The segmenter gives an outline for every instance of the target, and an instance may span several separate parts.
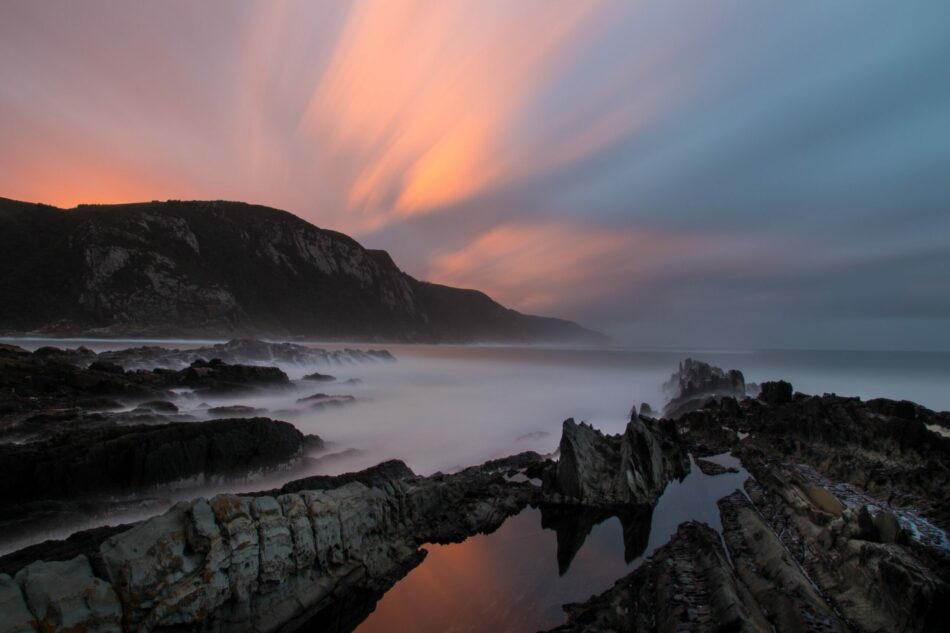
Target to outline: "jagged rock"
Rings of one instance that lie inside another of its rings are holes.
[[[779,381],[765,382],[761,384],[758,398],[762,401],[771,404],[784,404],[792,401],[793,389],[791,384],[785,381]]]
[[[658,549],[643,565],[616,583],[610,590],[581,604],[567,605],[568,623],[552,630],[560,633],[641,632],[652,631],[663,632],[752,631],[765,633],[773,630],[746,587],[734,574],[724,551],[718,534],[707,525],[688,521],[681,525],[669,543]]]
[[[729,467],[704,459],[696,459],[695,461],[701,472],[706,475],[713,476],[729,473],[737,473],[740,471],[733,467]]]
[[[734,369],[726,371],[706,363],[688,358],[681,362],[676,373],[675,372],[663,387],[670,399],[663,412],[664,417],[676,419],[685,413],[702,408],[711,397],[728,396],[742,399],[746,394],[746,385],[742,372]]]
[[[632,505],[653,505],[671,479],[685,476],[689,469],[689,460],[676,443],[676,428],[670,423],[635,416],[628,424],[623,434],[615,436],[605,435],[588,424],[578,424],[572,419],[566,420],[563,425],[559,459],[554,479],[545,486],[545,496],[550,502],[571,503],[593,506]]]

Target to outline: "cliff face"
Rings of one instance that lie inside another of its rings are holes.
[[[120,205],[86,206],[68,210],[0,198],[0,331],[119,335],[196,335],[229,336],[250,334],[436,342],[573,340],[594,342],[602,337],[572,322],[525,315],[505,308],[478,291],[457,289],[418,281],[400,270],[386,252],[367,250],[346,235],[316,227],[289,213],[264,207],[231,202],[160,202]]]

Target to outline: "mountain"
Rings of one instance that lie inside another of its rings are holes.
[[[420,342],[527,342],[550,341],[602,342],[605,337],[569,321],[522,314],[499,304],[483,293],[420,281],[401,271],[385,251],[369,250],[344,234],[316,227],[288,212],[244,203],[217,201],[175,201],[112,205],[83,205],[69,210],[0,198],[0,332],[114,336],[256,336]]]

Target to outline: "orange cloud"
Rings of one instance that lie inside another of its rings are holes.
[[[530,311],[541,310],[564,301],[566,297],[578,302],[595,300],[609,293],[636,291],[637,281],[644,279],[670,258],[694,250],[702,243],[698,238],[627,229],[618,230],[549,223],[545,224],[505,224],[487,231],[460,250],[438,256],[434,259],[427,276],[432,281],[456,286],[477,288],[483,290],[504,304]]]
[[[519,167],[505,147],[510,129],[527,104],[556,69],[558,61],[582,35],[595,3],[506,2],[502,4],[376,0],[366,0],[353,7],[327,68],[315,90],[307,110],[304,127],[320,147],[334,155],[350,156],[357,168],[348,188],[345,202],[354,211],[364,213],[370,229],[395,218],[423,213],[464,199],[517,175]]]

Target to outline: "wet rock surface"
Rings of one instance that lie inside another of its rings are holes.
[[[538,498],[535,486],[508,482],[496,469],[469,469],[465,473],[419,478],[409,476],[404,465],[392,464],[376,473],[378,485],[368,486],[355,479],[334,488],[254,496],[223,495],[175,505],[169,512],[104,538],[91,558],[83,553],[67,561],[34,561],[18,571],[12,585],[0,575],[0,601],[12,603],[9,627],[30,626],[30,622],[52,612],[78,630],[213,630],[246,631],[305,628],[310,619],[322,617],[352,596],[379,595],[425,556],[418,547],[425,542],[448,543],[497,528],[506,518]],[[58,592],[57,572],[75,569],[71,592]],[[74,599],[77,594],[85,596],[84,604]]]
[[[681,524],[673,537],[606,592],[567,609],[567,622],[557,631],[934,631],[950,619],[950,552],[945,531],[950,523],[950,440],[932,430],[948,417],[906,401],[798,395],[787,381],[765,382],[750,399],[741,375],[689,361],[680,367],[675,420],[634,414],[621,435],[607,435],[585,423],[565,420],[557,460],[529,451],[448,474],[419,477],[396,459],[354,474],[307,477],[273,489],[245,495],[220,495],[179,503],[161,515],[130,526],[89,531],[0,558],[0,624],[11,630],[29,630],[35,620],[52,629],[156,631],[352,630],[371,611],[379,597],[425,557],[423,543],[452,543],[494,528],[529,504],[540,508],[542,527],[556,532],[558,571],[564,575],[596,525],[618,516],[628,563],[645,552],[658,502],[671,483],[687,475],[692,461],[707,476],[736,471],[727,459],[738,459],[750,477],[741,489],[718,500],[717,526],[691,521]],[[174,416],[165,400],[151,395],[138,408]],[[77,438],[63,441],[93,456],[108,434],[83,445]],[[34,354],[4,348],[4,358],[33,360]],[[102,366],[94,372],[122,378],[130,372]],[[26,475],[2,476],[5,462],[0,454],[0,480],[22,480]],[[58,362],[55,350],[45,350],[41,362]],[[328,396],[316,394],[300,404],[323,402]],[[31,473],[38,483],[50,475]],[[27,462],[47,459],[36,453]]]
[[[695,454],[712,455],[732,450],[752,476],[741,490],[719,500],[721,536],[704,524],[684,523],[670,542],[608,591],[582,604],[566,606],[570,620],[557,631],[941,631],[950,616],[950,554],[946,537],[948,499],[947,478],[950,450],[947,439],[927,429],[945,416],[907,402],[795,394],[788,382],[763,383],[758,398],[712,397],[677,420],[681,440]],[[706,473],[723,467],[701,458],[696,463]]]

